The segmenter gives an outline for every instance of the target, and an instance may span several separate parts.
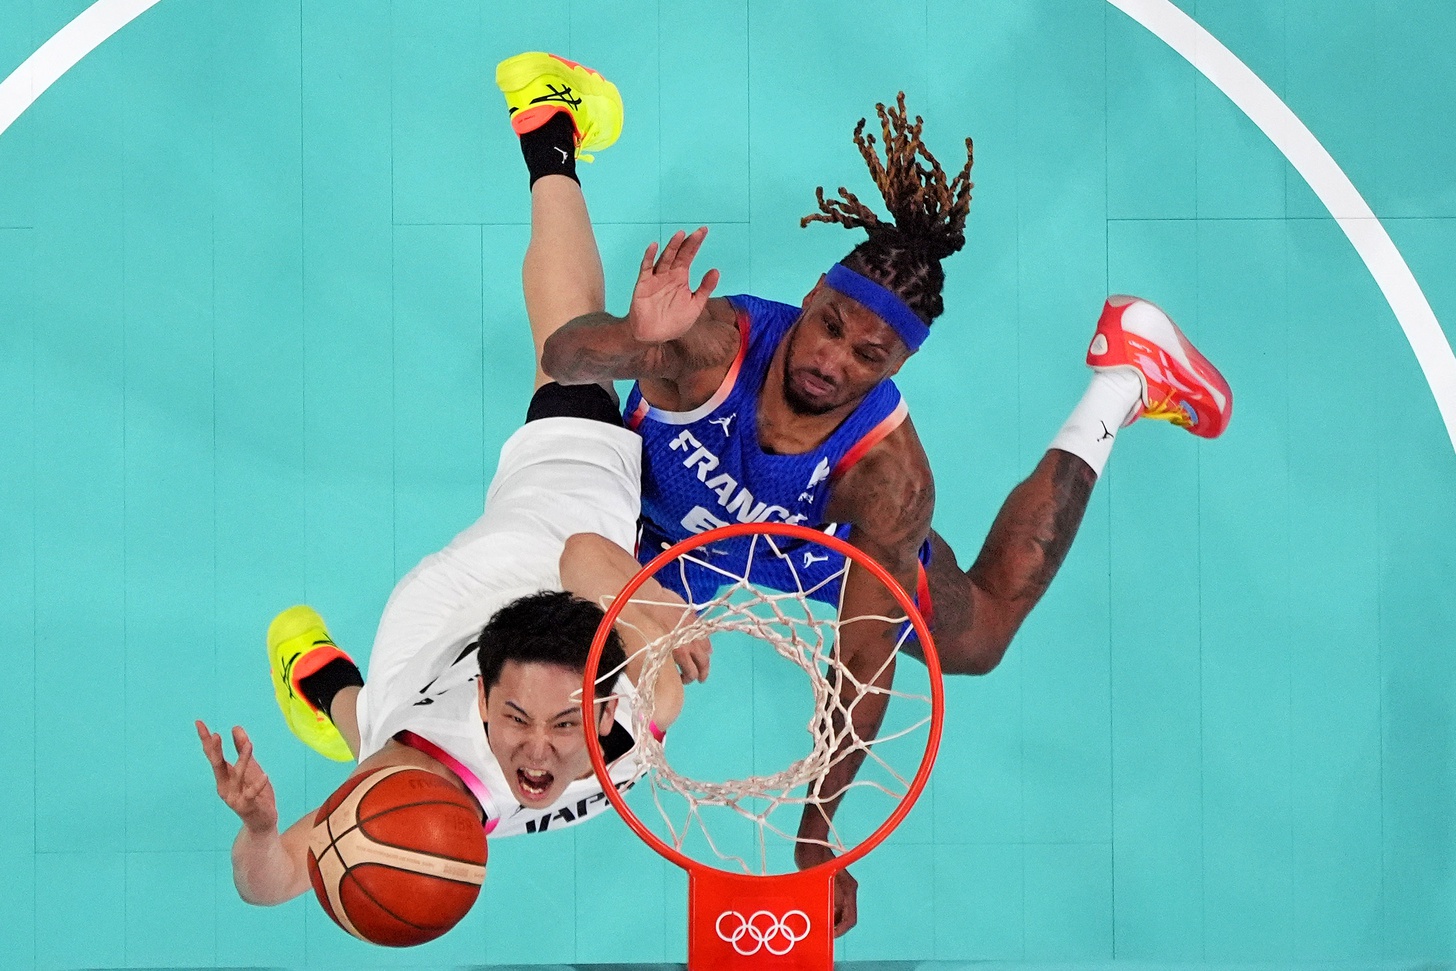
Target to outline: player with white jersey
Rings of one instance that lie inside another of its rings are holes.
[[[963,570],[950,546],[932,527],[936,485],[927,456],[893,378],[925,344],[945,307],[943,262],[963,247],[971,200],[972,143],[960,170],[944,169],[925,143],[923,118],[910,114],[902,91],[893,104],[876,104],[879,138],[860,120],[852,135],[890,218],[843,187],[836,199],[817,189],[818,211],[803,218],[866,233],[792,304],[745,295],[713,297],[720,273],[709,268],[694,290],[690,272],[708,228],[646,246],[626,317],[593,312],[556,329],[541,358],[548,373],[565,384],[633,380],[626,421],[644,437],[644,480],[639,555],[644,562],[695,533],[733,522],[786,522],[837,533],[881,565],[918,600],[946,674],[983,675],[998,666],[1017,631],[1061,568],[1120,429],[1142,418],[1164,420],[1204,438],[1218,437],[1229,424],[1234,399],[1227,382],[1160,308],[1141,298],[1112,295],[1105,304],[1085,359],[1093,371],[1085,393],[1028,477],[1009,492],[973,563]],[[570,146],[621,120],[621,106],[600,117],[598,106],[617,92],[598,72],[557,56],[529,51],[501,62],[496,74],[532,180],[559,182],[580,193]],[[713,562],[676,569],[664,581],[701,602],[732,577],[838,604],[840,617],[891,618],[901,612],[888,587],[864,569],[849,568],[813,545],[775,544],[774,556],[752,555],[753,539],[713,543]],[[840,738],[876,738],[890,691],[862,693],[863,684],[889,689],[903,629],[897,622],[867,620],[841,629],[835,657],[849,673],[838,689],[852,728]],[[804,869],[826,863],[837,796],[805,809],[794,855]],[[822,792],[842,794],[852,784],[864,754],[845,743],[818,784]],[[841,868],[835,875],[836,934],[856,922],[855,879]],[[957,467],[964,473],[975,446],[969,436]],[[563,228],[590,240],[590,225]]]
[[[631,552],[640,505],[641,439],[625,428],[611,385],[560,386],[539,371],[539,348],[561,323],[604,307],[604,281],[593,240],[559,230],[584,218],[582,197],[551,180],[533,190],[533,230],[523,273],[527,309],[537,353],[536,389],[524,426],[505,443],[481,518],[400,580],[384,610],[365,678],[309,606],[292,607],[274,618],[267,637],[276,696],[292,731],[330,759],[358,762],[355,776],[398,764],[428,770],[473,796],[489,836],[536,833],[582,822],[610,805],[590,767],[586,731],[597,732],[619,786],[636,777],[631,710],[619,679],[639,677],[636,647],[676,626],[688,608],[658,587],[654,606],[633,606],[619,622],[602,656],[594,723],[584,725],[579,698],[586,659],[601,618],[600,599],[616,593],[638,568]],[[280,833],[274,792],[241,726],[232,730],[238,758],[228,763],[220,736],[195,723],[220,796],[243,822],[232,852],[235,883],[244,901],[277,904],[308,890],[307,854],[313,811]],[[707,644],[697,642],[678,651],[681,674],[668,665],[653,687],[659,733],[681,708],[683,685],[706,664]]]

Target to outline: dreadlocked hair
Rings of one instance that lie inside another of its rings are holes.
[[[920,138],[924,120],[918,116],[910,123],[903,91],[892,109],[877,103],[885,150],[883,164],[875,151],[876,136],[864,134],[866,119],[859,120],[853,136],[894,222],[885,222],[843,186],[838,189],[840,199],[826,199],[822,185],[815,190],[820,212],[801,218],[801,228],[813,222],[837,223],[848,229],[864,228],[869,236],[849,253],[843,264],[895,292],[927,325],[944,311],[941,293],[945,281],[940,262],[965,246],[964,227],[972,198],[970,174],[974,159],[972,139],[966,138],[967,161],[959,173],[951,180]]]

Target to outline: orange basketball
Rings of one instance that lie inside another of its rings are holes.
[[[382,945],[400,947],[418,945],[440,936],[461,920],[477,899],[484,878],[487,846],[478,808],[468,795],[433,773],[412,767],[392,766],[347,780],[316,813],[308,857],[309,876],[321,905],[335,922],[359,939]]]

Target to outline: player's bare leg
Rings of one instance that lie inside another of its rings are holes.
[[[622,101],[615,87],[594,70],[554,55],[530,51],[499,63],[495,79],[505,97],[512,128],[520,138],[531,186],[531,236],[523,266],[523,287],[537,359],[536,388],[551,381],[538,367],[544,342],[555,330],[573,318],[605,309],[604,273],[584,196],[577,178],[577,160],[592,161],[590,152],[603,149],[615,142],[622,127]]]
[[[605,284],[603,268],[582,189],[576,181],[563,175],[546,175],[535,182],[531,189],[531,235],[523,265],[523,289],[538,364],[534,381],[537,388],[551,380],[538,366],[546,339],[570,319],[605,309]]]
[[[1044,593],[1063,562],[1083,518],[1093,488],[1120,429],[1141,417],[1165,420],[1204,438],[1217,437],[1227,426],[1232,411],[1232,393],[1224,379],[1157,306],[1136,297],[1109,297],[1086,359],[1095,372],[1087,391],[1030,477],[1017,486],[1005,501],[975,562],[963,572],[946,540],[932,532],[932,561],[926,572],[931,594],[937,650],[946,673],[985,674],[999,664],[1015,632]]]

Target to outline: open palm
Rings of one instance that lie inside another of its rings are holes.
[[[629,312],[629,319],[633,335],[639,341],[661,343],[679,338],[689,330],[702,314],[719,279],[719,271],[711,268],[704,275],[696,291],[690,287],[691,264],[708,232],[707,227],[700,227],[691,234],[675,233],[657,259],[658,244],[654,242],[647,247],[642,261]]]

